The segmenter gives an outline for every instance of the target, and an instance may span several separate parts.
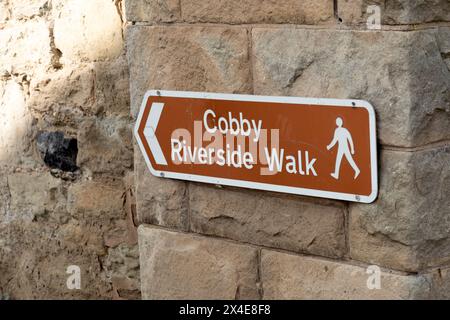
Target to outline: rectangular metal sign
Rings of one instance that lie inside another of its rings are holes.
[[[154,90],[146,92],[135,127],[135,136],[151,173],[155,176],[224,185],[367,203],[373,202],[377,196],[377,161],[375,116],[373,108],[368,102],[359,100],[325,99],[243,95]]]

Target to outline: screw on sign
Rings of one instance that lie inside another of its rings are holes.
[[[168,91],[148,91],[144,97],[135,128],[135,136],[151,173],[161,177],[311,196],[369,203],[376,199],[378,190],[377,181],[377,160],[375,114],[372,106],[367,101],[357,100],[299,98]]]

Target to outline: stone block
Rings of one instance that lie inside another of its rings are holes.
[[[384,0],[338,0],[338,14],[345,24],[365,24],[372,12],[368,12],[368,6],[378,5],[381,11],[381,20],[382,24],[387,25],[417,24],[435,22],[450,21],[450,4],[448,0],[423,0],[419,1],[403,0],[396,0],[392,1]]]
[[[10,195],[10,206],[7,214],[8,216],[7,220],[12,221],[17,220],[21,220],[30,222],[38,217],[53,215],[59,211],[64,211],[66,200],[61,180],[54,178],[49,172],[35,173],[25,172],[27,173],[21,173],[9,174],[7,179]]]
[[[14,3],[11,3],[10,8],[12,17],[17,20],[23,20],[30,19],[41,16],[48,12],[52,8],[48,0],[14,0]]]
[[[437,29],[408,32],[379,32],[291,29],[272,29],[254,28],[253,32],[254,76],[255,94],[272,95],[285,95],[330,98],[361,99],[369,101],[374,107],[377,115],[378,136],[382,144],[409,147],[422,145],[450,138],[450,72],[443,59],[439,36],[442,30]]]
[[[0,225],[8,218],[7,215],[7,211],[9,206],[10,200],[10,193],[8,183],[7,175],[2,172],[0,174]],[[1,245],[1,240],[0,243]]]
[[[102,216],[107,216],[117,218],[124,218],[123,201],[123,195],[125,191],[124,187],[121,181],[100,180],[88,180],[75,183],[70,185],[67,192],[68,195],[67,210],[72,216],[79,217],[85,216],[91,218]]]
[[[88,1],[82,5],[76,0],[56,0],[52,5],[55,19],[54,26],[54,46],[62,52],[62,62],[66,63],[82,61],[93,61],[111,59],[118,57],[123,52],[123,42],[121,17],[113,1],[105,0],[92,0]]]
[[[95,173],[114,173],[121,174],[126,170],[131,169],[133,164],[132,137],[131,127],[127,117],[115,117],[106,117],[100,120],[93,117],[86,118],[80,125],[78,133],[78,150],[77,165],[82,168],[86,168]]]
[[[255,299],[259,298],[257,272],[258,254],[256,249],[247,246],[235,244],[225,241],[159,229],[141,225],[138,230],[139,234],[139,242],[141,273],[141,286],[143,299]]]
[[[128,59],[130,70],[131,112],[135,117],[142,102],[143,97],[146,91],[152,89],[181,90],[238,93],[246,93],[251,92],[248,44],[248,35],[245,29],[233,27],[192,27],[168,26],[164,27],[130,26],[127,32]]]
[[[22,74],[35,75],[46,70],[51,65],[52,57],[50,42],[50,33],[48,23],[42,19],[36,19],[15,25],[12,24],[0,30],[0,62],[0,75]]]
[[[129,76],[127,63],[124,54],[116,59],[91,63],[83,63],[68,65],[51,73],[42,73],[30,80],[30,97],[28,104],[31,108],[39,112],[45,113],[45,120],[53,125],[60,124],[65,126],[69,125],[76,128],[84,115],[104,115],[108,116],[129,115]]]
[[[145,223],[159,225],[184,230],[188,230],[188,208],[189,204],[187,182],[161,178],[153,176],[149,170],[141,153],[137,146],[135,146],[135,158],[134,166],[135,170],[136,192],[136,202],[138,223]]]
[[[350,254],[353,259],[384,266],[394,269],[416,272],[431,267],[446,265],[450,262],[450,239],[448,230],[450,229],[450,197],[450,146],[429,150],[411,152],[381,150],[380,190],[378,199],[374,203],[366,205],[354,204],[350,206],[349,240],[350,246]]]
[[[179,21],[181,18],[181,8],[179,0],[158,0],[154,1],[140,0],[125,0],[124,4],[125,10],[125,16],[127,21],[138,22],[150,22],[154,23],[169,22]]]
[[[298,197],[227,188],[223,189],[196,184],[189,184],[189,195],[190,221],[191,231],[229,238],[239,241],[283,249],[296,252],[307,252],[312,254],[333,257],[342,257],[345,252],[345,207],[341,203],[322,200],[313,200],[302,197]]]
[[[30,142],[33,136],[32,117],[25,103],[25,94],[21,85],[12,80],[4,82],[0,81],[0,88],[0,164],[13,165],[23,165],[32,164],[31,155],[31,146]]]
[[[372,268],[367,274],[367,268],[340,262],[334,262],[302,256],[298,256],[266,250],[262,250],[261,257],[261,276],[264,293],[263,299],[329,299],[344,300],[381,299],[385,300],[402,299],[423,299],[430,296],[431,288],[428,276],[418,275],[409,276],[380,270],[380,276],[379,289],[376,288],[377,283],[375,279],[369,277],[377,275]]]
[[[82,234],[76,238],[69,239],[64,236],[65,229],[77,227],[71,223],[62,225],[51,221],[42,221],[38,219],[32,222],[24,221],[12,221],[6,225],[0,225],[0,231],[2,235],[0,242],[0,259],[2,263],[0,267],[0,286],[3,292],[8,294],[10,299],[95,299],[111,297],[111,285],[104,278],[104,274],[99,259],[99,252],[94,249],[92,241],[99,230],[94,229],[78,230]],[[72,265],[80,266],[81,276],[81,290],[69,290],[66,284],[68,277],[67,268]]]
[[[6,24],[10,17],[10,10],[7,3],[3,1],[1,2],[0,3],[0,27],[1,27],[5,24]]]
[[[121,55],[115,60],[104,62],[99,62],[95,64],[94,68],[95,84],[94,82],[95,94],[95,99],[93,109],[98,113],[102,113],[108,115],[129,115],[130,111],[129,78],[128,66],[125,55]]]
[[[279,0],[275,2],[268,0],[229,0],[225,1],[219,0],[202,1],[194,0],[181,0],[182,15],[183,21],[194,22],[221,23],[239,24],[254,23],[318,24],[321,24],[332,20],[334,16],[333,7],[333,1],[327,0]]]
[[[30,98],[27,104],[34,110],[51,114],[54,119],[56,124],[60,123],[76,125],[82,112],[75,112],[78,110],[83,110],[94,113],[93,106],[95,98],[92,94],[94,83],[94,68],[92,64],[87,64],[81,63],[75,66],[67,66],[53,73],[43,73],[31,79],[30,86]],[[72,116],[68,117],[67,113],[69,110]]]
[[[117,247],[108,249],[108,254],[103,263],[105,269],[106,277],[111,281],[116,299],[140,299],[140,281],[139,254],[138,245],[129,246],[125,244],[122,244]]]

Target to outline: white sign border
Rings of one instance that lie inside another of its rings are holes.
[[[147,165],[150,171],[154,176],[220,185],[224,185],[299,195],[366,203],[372,203],[377,198],[378,192],[378,180],[376,126],[375,114],[373,106],[368,101],[361,100],[290,97],[286,97],[233,94],[181,91],[157,90],[148,90],[144,96],[134,129],[134,134]],[[206,99],[214,99],[238,101],[267,102],[291,104],[324,105],[328,106],[349,107],[364,107],[369,113],[370,148],[371,158],[371,178],[372,193],[368,196],[311,189],[285,186],[255,182],[190,174],[161,171],[154,169],[138,134],[138,129],[141,122],[148,98],[153,96]]]

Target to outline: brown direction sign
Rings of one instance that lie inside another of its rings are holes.
[[[288,97],[277,97],[153,90],[145,94],[135,128],[135,135],[150,171],[154,176],[225,185],[368,203],[373,202],[377,195],[377,165],[375,116],[373,108],[368,102],[360,100],[324,99]]]

